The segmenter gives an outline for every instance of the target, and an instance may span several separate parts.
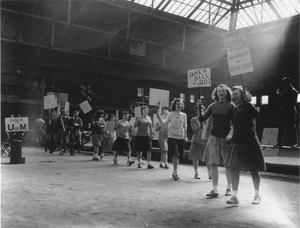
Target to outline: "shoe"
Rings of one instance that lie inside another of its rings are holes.
[[[252,202],[252,204],[260,204],[261,200],[261,197],[259,196],[255,196]]]
[[[172,178],[176,181],[180,179],[180,177],[178,175],[172,174]]]
[[[141,164],[138,164],[138,168],[142,168]]]
[[[276,145],[272,145],[275,147],[282,147],[283,145],[279,143],[274,144]]]
[[[226,202],[228,204],[233,204],[231,205],[238,204],[239,204],[239,201],[237,197],[236,196],[232,196],[229,201],[228,199]]]
[[[93,158],[93,161],[99,161],[99,158]]]
[[[145,164],[145,162],[143,161],[141,161],[141,164]]]
[[[201,179],[198,174],[195,174],[194,178],[197,179]]]
[[[210,193],[209,193],[205,196],[208,196],[206,197],[210,199],[211,198],[217,198],[219,194],[217,192],[216,194],[214,190],[211,190]]]
[[[70,156],[75,156],[75,153],[71,153]]]
[[[115,165],[119,165],[118,161],[116,159],[114,162]]]
[[[297,143],[289,146],[292,148],[298,148],[298,144]]]
[[[65,155],[65,153],[64,152],[60,152],[59,155]]]
[[[169,169],[169,166],[167,165],[164,166],[165,169]]]
[[[129,161],[128,166],[130,166],[136,162],[134,161]]]
[[[101,161],[103,158],[102,154],[100,157]]]
[[[161,168],[165,168],[164,167],[161,163],[159,167]]]
[[[149,169],[153,169],[154,167],[152,165],[148,165],[147,169],[148,168]]]
[[[231,189],[226,189],[225,196],[231,196],[232,194],[232,193]]]

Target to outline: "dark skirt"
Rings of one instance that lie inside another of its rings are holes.
[[[135,140],[135,144],[134,151],[139,152],[147,152],[152,150],[152,142],[149,136],[136,136]]]
[[[242,171],[264,171],[266,170],[266,166],[264,160],[264,159],[261,148],[259,144],[258,139],[256,139],[256,141],[250,144],[231,144],[230,148],[229,149],[228,156],[225,165],[225,167],[231,168],[238,169]]]
[[[168,138],[168,153],[170,157],[176,156],[180,159],[184,158],[183,157],[184,147],[184,139],[178,139],[172,138]]]
[[[129,139],[125,139],[120,137],[117,137],[117,138],[113,145],[112,150],[115,151],[121,152],[125,151],[129,152],[127,151],[130,151],[130,143]]]

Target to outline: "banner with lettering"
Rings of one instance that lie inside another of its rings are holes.
[[[230,74],[232,76],[240,75],[245,73],[252,72],[253,68],[251,56],[248,42],[247,37],[245,30],[235,30],[223,34],[223,39],[225,51],[227,55],[227,58]]]
[[[29,124],[28,117],[11,117],[9,118],[5,118],[5,131],[8,132],[21,132],[28,131],[29,129]]]
[[[187,70],[188,84],[188,88],[201,87],[211,87],[211,77],[210,68],[201,68],[197,69]]]

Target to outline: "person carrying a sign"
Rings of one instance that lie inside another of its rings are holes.
[[[169,169],[168,162],[168,126],[160,125],[162,124],[157,123],[156,129],[155,129],[158,133],[158,141],[161,153],[160,165],[160,169],[161,168]],[[169,113],[170,112],[166,109],[162,111],[163,120],[164,119],[165,119]],[[165,165],[162,164],[164,163]]]
[[[177,171],[180,159],[183,158],[184,147],[184,143],[188,141],[187,136],[187,117],[186,113],[183,113],[184,105],[182,98],[174,98],[171,107],[172,112],[170,112],[164,120],[159,116],[162,105],[162,101],[159,102],[159,107],[157,115],[159,121],[161,125],[168,126],[168,152],[171,157],[172,155],[173,163],[173,171],[172,178],[176,181],[180,179]]]
[[[93,122],[92,120],[91,127],[92,134],[93,150],[93,161],[99,161],[99,150],[101,149],[103,140],[103,136],[105,127],[105,121],[103,117],[104,115],[104,111],[102,110],[97,110],[94,115]]]
[[[202,123],[199,121],[200,112],[200,108],[203,115],[205,111],[205,107],[200,103],[203,103],[199,100],[195,109],[197,116],[193,117],[191,120],[191,126],[193,133],[193,134],[190,147],[189,159],[192,160],[195,173],[194,178],[196,179],[200,179],[199,175],[198,166],[199,162],[202,158],[201,147],[202,138],[201,137],[203,128],[207,123],[207,121],[206,121]],[[210,170],[209,166],[207,166],[208,171],[208,175],[210,178]]]
[[[70,124],[70,120],[69,115],[68,117],[65,109],[62,109],[60,114],[56,121],[57,129],[57,141],[60,151],[61,149],[60,155],[65,155],[67,151],[67,147],[69,143],[69,136],[70,128],[69,130]]]
[[[255,129],[255,119],[258,115],[258,112],[252,104],[250,104],[251,96],[246,91],[246,96],[242,86],[235,86],[232,88],[233,94],[233,100],[237,106],[234,111],[233,124],[233,134],[230,140],[231,144],[229,151],[228,157],[226,161],[225,166],[231,169],[231,173],[233,189],[233,194],[230,200],[227,201],[227,204],[238,204],[239,202],[237,195],[240,176],[240,171],[250,171],[255,191],[254,198],[251,204],[259,204],[261,200],[259,193],[260,181],[260,176],[259,171],[264,171],[266,170],[264,159],[257,135]]]
[[[79,116],[79,111],[74,109],[73,116],[70,120],[70,127],[71,131],[70,138],[70,155],[73,156],[76,154],[76,149],[79,151],[80,146],[82,141],[81,128],[83,125],[82,119]]]
[[[55,110],[52,110],[50,113],[49,119],[46,123],[46,137],[45,152],[46,150],[46,153],[49,148],[49,153],[51,153],[51,154],[55,151],[56,147],[56,137],[57,125],[56,127],[57,116],[56,116],[57,114]]]
[[[212,95],[213,103],[209,105],[206,111],[203,115],[200,115],[200,121],[204,121],[212,115],[212,126],[210,134],[208,138],[207,144],[204,151],[203,158],[203,162],[205,162],[207,166],[209,166],[211,170],[212,178],[213,189],[207,194],[207,198],[215,198],[219,196],[218,187],[218,183],[219,177],[218,166],[226,162],[229,145],[225,140],[231,129],[230,125],[231,125],[233,115],[235,106],[233,102],[231,101],[232,97],[232,92],[230,88],[226,85],[220,84],[213,90]],[[226,197],[231,195],[231,176],[229,168],[225,168],[227,183],[227,188],[225,193]]]
[[[137,127],[137,131],[134,150],[135,151],[137,152],[138,164],[138,168],[142,168],[141,163],[142,153],[147,154],[147,162],[148,164],[147,169],[151,169],[155,168],[151,165],[151,159],[152,141],[150,141],[154,138],[154,134],[152,125],[152,121],[150,117],[151,116],[148,116],[149,109],[146,105],[141,107],[141,112],[142,116],[140,117],[136,117],[134,127]]]

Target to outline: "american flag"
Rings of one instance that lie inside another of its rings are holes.
[[[146,44],[144,43],[130,42],[130,54],[132,55],[136,55],[145,57],[146,53]]]

